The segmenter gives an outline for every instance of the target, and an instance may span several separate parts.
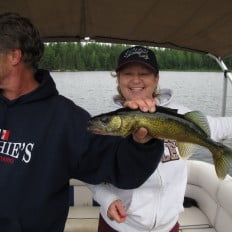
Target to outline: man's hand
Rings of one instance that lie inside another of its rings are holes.
[[[148,135],[148,132],[146,128],[140,127],[142,128],[140,128],[132,134],[134,141],[138,142],[139,143],[146,143],[152,139],[152,137]]]
[[[139,109],[144,112],[154,112],[156,109],[155,105],[156,105],[155,99],[137,99],[139,100],[135,100],[125,101],[124,106],[132,109]],[[132,136],[133,136],[134,141],[138,142],[139,143],[145,143],[149,141],[152,137],[148,135],[148,132],[146,128],[140,128],[135,132],[134,132]]]
[[[109,207],[107,212],[107,216],[108,216],[110,220],[114,220],[119,223],[121,223],[125,221],[127,216],[125,208],[121,201],[122,200],[115,200],[115,201],[111,203]]]

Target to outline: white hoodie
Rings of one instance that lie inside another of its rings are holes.
[[[151,175],[147,181],[138,188],[130,190],[122,190],[110,184],[88,185],[92,192],[93,192],[94,198],[101,206],[100,211],[104,219],[111,227],[120,232],[167,232],[171,230],[178,220],[179,213],[183,211],[183,202],[187,180],[187,169],[186,160],[180,158],[178,150],[174,141],[165,141],[165,148],[163,157],[155,172]],[[222,139],[232,139],[232,117],[207,117],[211,131],[211,136],[214,140],[218,141]],[[109,219],[107,216],[107,210],[111,203],[119,198],[123,203],[127,212],[127,217],[126,221],[122,223],[118,223]],[[159,96],[157,99],[157,104],[163,106],[175,109],[178,109],[178,113],[183,114],[190,111],[189,109],[173,102],[172,99],[172,91],[169,89],[161,89],[159,92]]]

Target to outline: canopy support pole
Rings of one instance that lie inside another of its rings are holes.
[[[216,60],[219,65],[220,66],[224,73],[223,91],[222,104],[222,110],[221,115],[224,116],[225,116],[226,110],[227,91],[227,87],[228,79],[232,85],[232,76],[230,72],[224,62],[221,58],[222,57],[217,57],[209,53],[210,54],[206,54],[209,56],[215,60]]]

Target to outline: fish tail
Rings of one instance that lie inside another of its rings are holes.
[[[224,145],[221,145],[216,148],[216,149],[214,148],[212,152],[213,153],[213,157],[216,173],[218,177],[218,178],[222,179],[226,178],[225,177],[229,172],[229,168],[232,167],[232,149]]]

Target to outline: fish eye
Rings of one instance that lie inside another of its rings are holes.
[[[104,123],[108,123],[109,122],[109,118],[108,117],[104,117],[100,120]]]

